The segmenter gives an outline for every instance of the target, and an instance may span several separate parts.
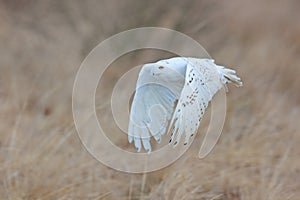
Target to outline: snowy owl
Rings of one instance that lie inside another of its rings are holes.
[[[152,135],[158,143],[161,141],[161,136],[167,133],[170,135],[169,143],[175,146],[179,144],[182,136],[185,137],[183,144],[188,144],[190,138],[196,133],[208,104],[216,92],[223,86],[230,82],[238,86],[242,86],[241,78],[237,77],[235,71],[215,64],[213,59],[204,59],[184,57],[176,57],[164,60],[153,63],[144,64],[139,74],[136,85],[136,89],[130,109],[130,119],[128,129],[128,140],[131,144],[133,140],[137,151],[139,152],[143,146],[147,153],[151,153],[151,148],[150,139]]]

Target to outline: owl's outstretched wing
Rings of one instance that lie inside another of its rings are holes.
[[[185,134],[184,145],[186,145],[191,137],[195,134],[199,126],[209,102],[213,96],[222,86],[220,75],[215,64],[213,60],[205,59],[200,59],[188,58],[188,61],[185,78],[185,83],[183,88],[177,105],[172,118],[169,128],[168,133],[171,133],[171,138],[169,142],[175,146],[179,143],[181,138],[183,134]]]
[[[184,83],[184,75],[169,67],[162,62],[158,63],[153,63],[144,65],[139,75],[135,94],[132,102],[130,114],[130,120],[128,130],[128,139],[131,144],[133,140],[137,151],[141,151],[142,145],[147,152],[151,151],[150,137],[153,136],[157,142],[160,142],[161,136],[165,133],[168,122],[171,119],[173,111],[176,105],[176,101],[179,97]]]
[[[215,64],[213,59],[203,59],[176,57],[144,65],[138,77],[136,92],[131,106],[130,119],[128,131],[128,139],[131,144],[133,140],[137,151],[140,151],[143,145],[147,152],[151,151],[150,137],[154,136],[155,140],[159,142],[162,135],[166,132],[166,128],[170,119],[169,128],[167,132],[171,134],[170,142],[176,146],[180,141],[180,139],[184,133],[185,135],[184,145],[188,143],[190,137],[196,133],[208,104],[216,92],[229,81],[237,86],[242,86],[241,78],[237,77],[235,71]]]

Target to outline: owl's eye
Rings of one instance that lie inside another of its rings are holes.
[[[165,68],[162,66],[157,67],[161,70]]]

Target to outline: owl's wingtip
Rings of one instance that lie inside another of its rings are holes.
[[[225,67],[223,66],[218,66],[217,64],[217,68],[220,74],[222,82],[224,83],[222,84],[225,84],[229,82],[234,84],[235,86],[239,87],[243,86],[243,81],[242,83],[241,78],[236,75],[236,71]]]

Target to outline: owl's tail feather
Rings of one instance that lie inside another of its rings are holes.
[[[238,87],[243,86],[243,84],[240,78],[236,75],[236,71],[225,67],[223,66],[218,66],[217,64],[217,67],[221,77],[221,82],[222,80],[223,84],[225,84],[229,82],[229,83],[233,83],[234,85]]]

